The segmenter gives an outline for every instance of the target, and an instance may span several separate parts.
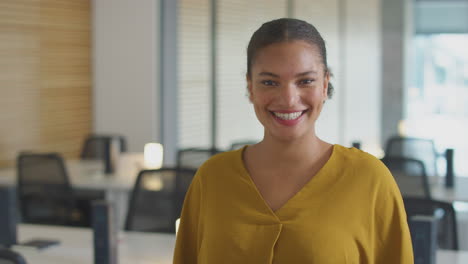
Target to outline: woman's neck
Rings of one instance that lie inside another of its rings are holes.
[[[284,165],[290,164],[294,164],[298,165],[304,163],[313,162],[321,157],[330,145],[320,139],[314,134],[306,137],[296,139],[289,141],[282,141],[266,134],[264,138],[260,143],[257,144],[255,152],[260,155],[261,159],[277,165],[280,163]]]

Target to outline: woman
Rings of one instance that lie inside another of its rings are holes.
[[[391,175],[382,163],[367,153],[322,141],[315,133],[315,124],[325,102],[332,94],[324,41],[315,28],[304,21],[293,19],[278,19],[264,24],[254,33],[249,43],[247,53],[247,78],[249,98],[253,105],[258,119],[264,127],[264,138],[260,143],[215,156],[204,164],[198,171],[187,194],[176,244],[174,263],[243,263],[320,263],[386,263],[390,264],[413,263],[412,246],[401,196]]]

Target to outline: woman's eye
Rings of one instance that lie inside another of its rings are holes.
[[[302,85],[307,85],[312,83],[315,81],[312,79],[303,79],[305,80],[301,80],[299,83]]]
[[[276,86],[276,82],[275,82],[271,80],[265,80],[260,82],[263,83],[261,84],[268,86]]]

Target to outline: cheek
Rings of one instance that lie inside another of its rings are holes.
[[[325,99],[323,91],[320,89],[312,89],[314,90],[310,90],[303,94],[303,98],[307,98],[306,100],[310,102],[317,102],[322,101]]]
[[[250,94],[251,102],[256,106],[263,106],[267,104],[272,100],[271,97],[272,97],[270,94],[263,92],[257,90],[256,92],[255,89],[251,95]]]

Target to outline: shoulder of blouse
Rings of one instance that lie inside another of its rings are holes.
[[[242,162],[242,148],[237,150],[230,151],[219,153],[214,155],[201,165],[197,171],[197,175],[202,178],[208,177],[210,175],[214,174],[218,174],[221,172],[226,172],[234,170],[242,170],[243,163]]]
[[[361,176],[364,177],[378,185],[384,187],[395,185],[394,179],[392,175],[386,166],[376,157],[364,151],[354,148],[348,148],[338,145],[336,145],[335,151],[337,152],[335,161],[337,162],[337,166],[343,166],[344,168],[349,169],[354,171]]]

